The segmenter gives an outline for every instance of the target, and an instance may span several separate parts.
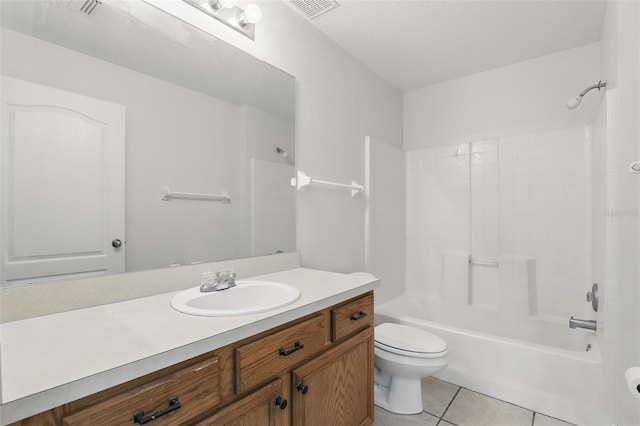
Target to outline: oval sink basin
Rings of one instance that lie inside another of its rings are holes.
[[[297,288],[290,285],[276,282],[245,280],[237,280],[235,286],[225,290],[208,292],[201,292],[199,287],[189,289],[175,295],[171,301],[171,305],[175,310],[187,314],[205,316],[234,316],[258,313],[277,309],[293,303],[300,298],[300,292]]]

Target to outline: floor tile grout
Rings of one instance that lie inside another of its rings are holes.
[[[449,403],[439,418],[438,422],[436,426],[439,425],[443,420],[444,422],[444,417],[450,407],[462,388],[463,387],[458,387],[457,391],[456,392],[449,402]]]
[[[425,408],[421,413],[427,415],[430,419],[438,419],[435,423],[436,426],[443,426],[448,425],[457,426],[458,424],[444,418],[449,413],[455,413],[457,408],[451,408],[458,397],[466,400],[466,395],[464,399],[461,395],[462,391],[465,390],[471,393],[520,409],[531,415],[530,422],[524,423],[530,426],[535,426],[537,420],[543,421],[547,417],[557,420],[562,423],[563,426],[577,426],[563,420],[550,416],[548,416],[517,404],[512,403],[477,391],[442,380],[435,378],[435,380],[452,386],[451,390],[453,393],[445,408],[440,415],[433,414],[439,410],[434,407],[434,413],[432,413]],[[433,425],[432,420],[428,423]],[[383,425],[377,425],[380,426],[387,425],[384,422]],[[444,398],[442,402],[447,401]],[[414,424],[411,420],[410,424]]]
[[[531,409],[522,406],[502,399],[494,397],[484,393],[480,392],[467,388],[461,387],[462,389],[466,389],[467,391],[476,393],[484,396],[510,405],[516,407],[535,413],[535,411]]]
[[[510,405],[516,407],[529,411],[533,414],[531,426],[535,426],[535,418],[537,414],[539,414],[567,423],[568,425],[575,426],[574,424],[570,423],[565,420],[561,419],[541,413],[531,409],[508,401],[485,394],[465,387],[460,386],[454,397],[447,408],[447,411],[453,400],[457,396],[461,389],[464,389],[470,392],[473,392],[484,396]],[[445,383],[450,383],[449,381]]]

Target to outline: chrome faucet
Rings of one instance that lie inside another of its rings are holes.
[[[237,276],[235,272],[231,271],[222,271],[215,273],[215,279],[210,273],[203,273],[201,277],[201,282],[200,291],[203,292],[219,291],[228,289],[235,286],[235,279]]]
[[[597,327],[597,321],[593,320],[590,320],[574,319],[572,315],[569,321],[569,327],[573,329],[578,328],[582,328],[595,331]]]

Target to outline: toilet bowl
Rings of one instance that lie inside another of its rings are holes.
[[[429,332],[405,325],[390,323],[384,323],[375,327],[375,389],[374,398],[375,404],[391,412],[401,414],[416,414],[423,411],[421,380],[445,368],[448,364],[448,350],[446,342],[439,337]]]

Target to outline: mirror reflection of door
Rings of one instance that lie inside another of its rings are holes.
[[[2,76],[2,162],[1,185],[2,193],[0,212],[2,223],[2,246],[1,273],[3,286],[124,271],[124,175],[125,107],[120,105],[24,81]]]

